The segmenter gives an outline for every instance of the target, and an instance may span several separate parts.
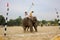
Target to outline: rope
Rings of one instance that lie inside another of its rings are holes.
[[[33,8],[34,4],[33,0],[31,4],[31,5],[28,10],[28,14],[29,12],[32,8]]]
[[[4,36],[6,36],[7,26],[8,17],[9,7],[9,3],[7,3],[6,7],[7,5],[7,9],[6,18],[5,29],[4,27],[5,32],[4,30]]]

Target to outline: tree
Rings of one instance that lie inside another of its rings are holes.
[[[4,16],[0,15],[0,25],[4,25],[5,24],[5,20]]]
[[[46,24],[48,22],[46,20],[42,20],[42,24]]]
[[[22,24],[22,19],[20,15],[15,21],[17,26],[18,26]]]
[[[14,26],[15,25],[15,21],[11,19],[7,22],[8,27],[9,26]]]
[[[55,19],[54,22],[55,25],[58,25],[59,20]]]
[[[7,24],[9,25],[7,26],[20,26],[22,23],[22,19],[20,15],[18,18],[14,20],[10,19]]]

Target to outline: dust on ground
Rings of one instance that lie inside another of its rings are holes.
[[[34,33],[29,32],[29,31],[24,33],[23,30],[24,29],[20,26],[12,26],[14,27],[10,26],[12,27],[7,27],[7,32],[6,30],[7,36],[4,36],[4,27],[0,27],[0,40],[52,40],[55,36],[59,35],[58,36],[60,35],[60,31],[59,26],[44,26],[42,27],[38,26],[37,30],[38,28],[38,32],[32,32]]]

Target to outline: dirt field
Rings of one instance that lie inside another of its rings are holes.
[[[6,30],[7,36],[6,37],[2,34],[4,34],[4,27],[0,27],[0,40],[51,40],[55,37],[59,36],[60,39],[60,30],[58,26],[44,26],[42,27],[38,26],[37,30],[38,28],[38,32],[36,32],[30,33],[29,31],[25,33],[23,32],[23,28],[19,26],[15,26],[13,27],[7,27],[7,32]]]

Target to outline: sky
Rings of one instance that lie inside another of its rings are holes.
[[[36,16],[38,20],[53,20],[57,18],[57,16],[55,8],[56,8],[59,14],[59,15],[60,16],[60,0],[0,0],[0,15],[4,15],[2,16],[6,17],[7,9],[6,4],[8,1],[9,5],[9,13],[8,11],[9,15],[8,13],[8,19],[15,19],[19,17],[20,15],[23,19],[25,17],[24,12],[27,11],[29,15],[30,11],[34,10],[32,11],[34,11],[33,16]],[[34,5],[32,5],[33,2]],[[60,19],[60,17],[59,16],[59,19]]]

